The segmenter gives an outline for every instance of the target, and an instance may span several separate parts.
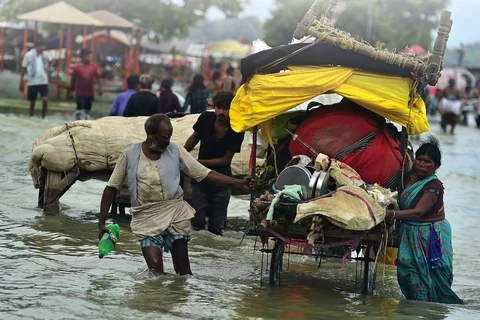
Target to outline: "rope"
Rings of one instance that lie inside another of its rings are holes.
[[[276,176],[278,177],[279,173],[277,161],[277,155],[275,147],[272,147],[273,151],[274,163],[274,167]]]
[[[418,77],[414,82],[410,91],[409,113],[408,115],[407,126],[407,140],[406,140],[408,143],[408,133],[410,128],[411,122],[411,115],[413,107],[413,102],[412,104],[413,99],[415,96],[414,91],[415,93],[419,82],[418,81]],[[405,151],[402,163],[402,177],[401,184],[403,189],[404,187],[405,169],[405,165],[407,157],[407,150],[405,150]]]
[[[72,142],[72,147],[74,152],[75,162],[76,166],[80,167],[80,162],[75,145],[75,142],[72,134],[68,125],[68,123],[66,123],[65,126],[69,136]]]
[[[369,203],[361,196],[353,192],[347,190],[341,189],[340,190],[336,190],[338,191],[346,193],[359,199],[364,203],[368,210],[370,215],[374,222],[374,226],[378,225],[377,224],[377,221],[372,209]]]

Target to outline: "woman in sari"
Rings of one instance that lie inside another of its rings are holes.
[[[452,234],[450,224],[445,218],[443,198],[444,190],[442,182],[436,177],[435,172],[441,165],[441,155],[438,140],[431,135],[427,141],[423,142],[415,154],[414,171],[406,180],[405,189],[399,196],[399,202],[400,210],[387,210],[387,220],[400,219],[399,241],[400,239],[397,261],[397,278],[402,292],[407,299],[412,300],[446,303],[464,303],[452,290],[451,286],[453,281],[453,261]]]

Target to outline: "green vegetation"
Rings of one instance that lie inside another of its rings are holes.
[[[137,0],[133,1],[119,0],[63,0],[66,2],[85,12],[97,10],[108,10],[138,24],[143,27],[152,30],[165,39],[176,37],[182,38],[188,35],[188,28],[205,19],[206,12],[210,8],[215,7],[222,11],[227,18],[232,18],[242,11],[242,0],[185,0],[181,1],[159,0],[155,1],[149,0]],[[2,0],[0,3],[0,9],[1,15],[9,21],[14,21],[17,15],[38,9],[56,2],[56,0]]]
[[[437,27],[441,10],[445,8],[450,0],[346,0],[345,10],[340,16],[335,26],[353,35],[358,36],[374,45],[376,41],[384,43],[386,48],[401,50],[409,45],[418,44],[427,49],[432,46],[432,30]],[[313,3],[313,0],[277,0],[278,7],[272,13],[272,18],[264,23],[265,41],[271,45],[280,45],[289,43],[296,26]],[[367,28],[369,17],[371,17],[371,29]],[[324,6],[329,5],[326,0]]]

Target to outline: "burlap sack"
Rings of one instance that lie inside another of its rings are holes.
[[[75,166],[75,154],[86,164],[84,169],[92,172],[104,170],[113,170],[120,153],[127,147],[135,143],[145,140],[146,136],[144,126],[147,117],[126,118],[122,117],[106,117],[96,120],[87,120],[70,122],[66,125],[55,127],[46,131],[33,144],[32,152],[29,167],[34,185],[39,188],[40,168],[43,167],[50,171],[67,172]],[[184,117],[171,119],[173,127],[172,141],[183,146],[193,131],[192,127],[199,115],[188,115]],[[232,171],[235,176],[249,176],[249,163],[250,149],[246,138],[243,143],[241,152],[235,155],[232,162]],[[198,155],[198,146],[190,152],[196,159]]]

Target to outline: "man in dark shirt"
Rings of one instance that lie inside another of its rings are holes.
[[[128,117],[146,116],[150,116],[157,113],[161,113],[160,102],[156,95],[151,92],[152,89],[153,79],[150,75],[144,74],[141,75],[139,80],[140,84],[140,91],[132,95],[129,100],[125,109],[123,116]]]
[[[228,176],[232,176],[231,167],[231,162],[234,154],[240,152],[242,143],[244,138],[244,134],[234,132],[230,125],[229,111],[231,102],[233,99],[233,93],[229,92],[221,91],[212,96],[212,100],[215,108],[215,112],[203,112],[193,127],[194,132],[188,139],[185,145],[185,150],[190,151],[200,142],[200,147],[198,161],[206,167]],[[196,211],[195,217],[192,220],[192,227],[197,230],[205,229],[205,220],[208,215],[208,231],[218,235],[222,235],[225,226],[228,206],[231,194],[231,188],[226,186],[218,186],[203,181],[199,183],[193,181],[192,205]]]

